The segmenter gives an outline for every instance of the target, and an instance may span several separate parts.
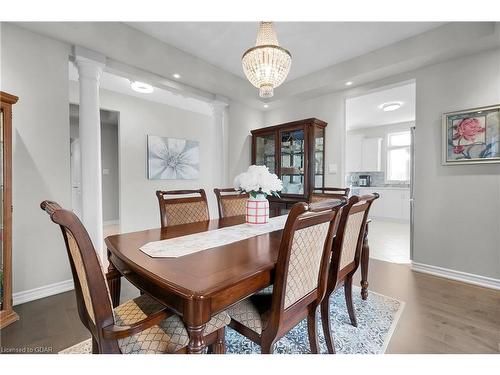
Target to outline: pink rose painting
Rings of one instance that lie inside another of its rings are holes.
[[[453,127],[454,131],[453,139],[456,143],[457,146],[478,143],[484,143],[485,139],[485,117],[464,118],[460,120],[456,120]]]
[[[451,164],[455,162],[460,162],[459,164],[466,162],[500,162],[500,106],[493,107],[484,107],[480,109],[456,112],[444,115],[443,127],[445,126],[446,136],[444,140],[446,149],[444,164]]]

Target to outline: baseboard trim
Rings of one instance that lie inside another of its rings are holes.
[[[479,286],[497,290],[500,290],[500,280],[498,279],[483,276],[449,269],[441,267],[435,266],[414,262],[412,262],[411,267],[412,270],[417,272],[424,273],[449,279]]]
[[[13,306],[17,305],[43,298],[57,294],[72,290],[74,289],[74,284],[72,279],[64,281],[20,292],[13,293]]]

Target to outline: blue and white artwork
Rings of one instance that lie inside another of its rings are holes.
[[[170,180],[174,179],[185,180],[199,179],[199,142],[197,141],[148,135],[148,178],[152,180]]]

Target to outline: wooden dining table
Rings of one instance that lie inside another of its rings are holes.
[[[109,236],[105,239],[109,263],[108,271],[106,275],[114,308],[119,304],[121,281],[122,276],[142,291],[148,294],[181,316],[189,335],[188,353],[202,353],[206,347],[203,336],[203,330],[211,317],[244,298],[253,294],[273,284],[274,274],[282,232],[280,230],[175,258],[151,257],[139,249],[148,242],[164,240],[245,223],[245,216],[231,217]],[[362,278],[361,285],[361,298],[366,299],[368,295],[368,271],[369,249],[366,229],[364,239],[361,263]],[[281,210],[271,210],[271,217],[287,213]]]

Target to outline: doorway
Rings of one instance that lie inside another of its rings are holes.
[[[415,81],[410,81],[378,89],[346,100],[345,182],[355,196],[376,192],[380,194],[380,198],[374,202],[370,211],[370,256],[380,260],[396,263],[411,263],[411,239],[413,192],[413,138],[415,127],[415,92],[416,88]]]
[[[119,116],[119,112],[100,109],[101,129],[101,150],[102,184],[102,210],[104,229],[104,236],[118,232],[120,218],[119,201],[119,151],[118,146]],[[81,184],[81,157],[79,135],[79,106],[76,104],[70,104],[70,130],[71,170],[72,208],[76,215],[81,218],[82,207]]]

